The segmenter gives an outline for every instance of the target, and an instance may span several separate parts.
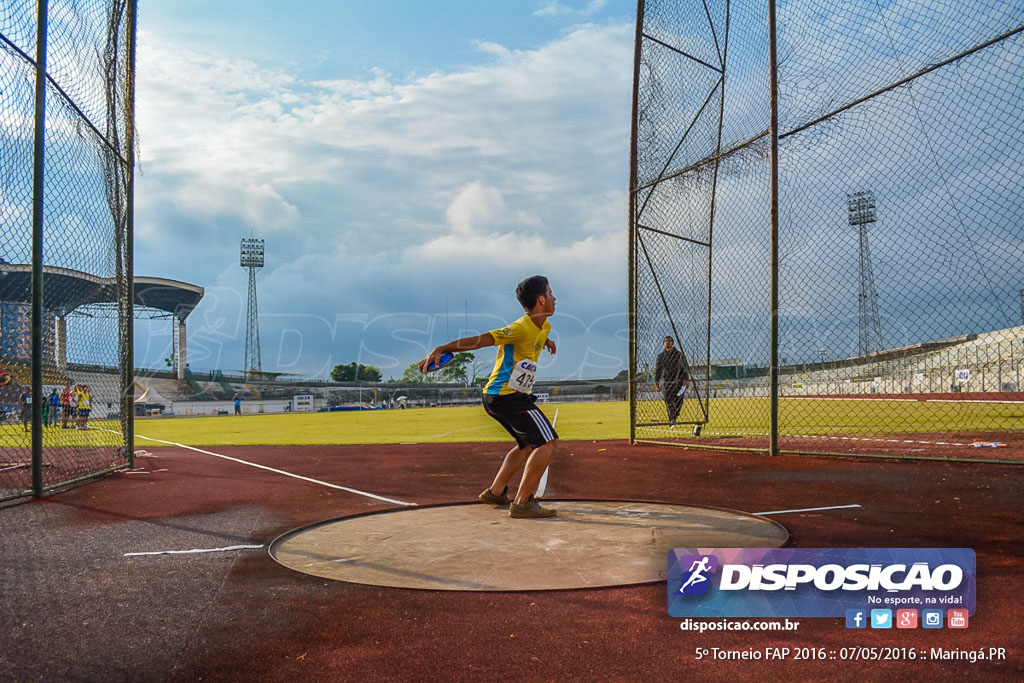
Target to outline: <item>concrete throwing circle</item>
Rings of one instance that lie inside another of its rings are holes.
[[[789,536],[786,528],[774,521],[743,512],[705,507],[627,502],[544,501],[544,505],[558,509],[558,516],[548,519],[509,519],[507,510],[480,504],[461,504],[388,511],[324,522],[287,532],[271,544],[270,555],[286,567],[320,577],[361,584],[420,589],[471,591],[526,591],[586,588],[658,582],[666,579],[668,550],[675,548],[750,547],[782,547]]]

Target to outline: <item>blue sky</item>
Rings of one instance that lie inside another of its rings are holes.
[[[302,3],[260,2],[241,0],[169,0],[159,3],[140,3],[142,28],[183,47],[199,50],[214,48],[225,55],[281,67],[298,76],[313,78],[364,78],[378,68],[405,79],[440,71],[452,71],[481,64],[480,41],[520,50],[537,50],[561,35],[565,29],[584,22],[633,22],[636,2],[577,0],[554,2],[539,0],[441,0],[433,3],[420,0],[308,0]]]
[[[180,0],[141,4],[138,73],[139,173],[136,191],[136,272],[200,283],[208,293],[188,322],[192,369],[237,371],[243,367],[246,274],[238,265],[239,240],[252,235],[267,240],[267,266],[259,275],[263,369],[323,377],[336,364],[354,361],[376,365],[393,377],[439,342],[499,326],[522,314],[512,295],[517,281],[538,271],[549,275],[560,306],[552,322],[560,353],[541,358],[544,378],[610,377],[627,367],[626,270],[629,134],[635,3],[629,0],[404,1],[291,3]],[[845,192],[874,188],[881,220],[871,230],[885,346],[896,346],[1015,325],[1024,248],[1020,239],[1021,159],[1021,37],[1017,37],[843,114],[831,126],[869,126],[875,138],[802,134],[784,151],[782,344],[790,362],[815,361],[820,347],[839,358],[855,355],[857,335],[856,237],[845,221]],[[1021,5],[991,0],[975,5],[892,0],[878,5],[781,3],[783,126],[796,125],[1020,24]],[[767,176],[764,164],[720,177],[715,233],[711,358],[742,358],[749,364],[767,363]],[[736,42],[730,47],[724,143],[735,144],[767,128],[766,84],[763,4],[733,4]],[[137,324],[138,364],[158,368],[171,349],[168,322]],[[705,344],[704,300],[680,303],[694,319],[691,349]],[[680,121],[658,121],[670,151],[692,113],[684,106]],[[702,5],[695,0],[671,6],[694,10],[664,30],[693,30]],[[690,79],[679,97],[704,96]]]
[[[446,338],[490,329],[522,314],[512,294],[519,279],[539,271],[550,275],[560,310],[553,320],[561,353],[545,360],[546,377],[610,376],[625,368],[626,224],[630,98],[635,2],[623,0],[273,3],[178,1],[140,4],[138,69],[139,173],[136,192],[136,273],[195,282],[207,288],[207,297],[188,320],[192,369],[240,370],[243,364],[246,273],[238,266],[239,239],[252,235],[266,240],[267,264],[259,276],[263,369],[323,376],[336,364],[359,360],[394,376]],[[169,353],[170,329],[166,320],[137,324],[137,363],[158,368]]]

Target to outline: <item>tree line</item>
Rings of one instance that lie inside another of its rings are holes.
[[[461,352],[454,354],[453,360],[439,371],[426,375],[420,372],[416,362],[410,364],[399,379],[392,377],[387,382],[400,383],[417,383],[432,382],[457,383],[467,386],[483,383],[487,376],[479,376],[485,369],[472,352]],[[330,373],[331,380],[338,382],[351,382],[355,381],[372,382],[382,382],[382,373],[377,366],[352,363],[336,365]]]

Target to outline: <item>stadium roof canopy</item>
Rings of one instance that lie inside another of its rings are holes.
[[[104,304],[116,304],[118,299],[116,279],[96,276],[85,272],[54,266],[43,266],[44,308],[63,315],[87,305]],[[184,321],[204,296],[204,288],[193,284],[162,278],[136,276],[134,280],[135,296],[135,307],[153,309],[171,314]],[[31,302],[31,264],[0,263],[0,301],[27,303]]]

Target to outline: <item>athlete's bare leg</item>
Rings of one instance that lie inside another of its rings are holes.
[[[511,449],[507,454],[490,488],[491,492],[496,495],[500,496],[504,488],[515,474],[523,465],[532,448],[528,446],[523,448],[516,446]]]
[[[526,462],[525,469],[514,503],[518,505],[525,504],[530,497],[534,495],[544,472],[557,448],[558,440],[555,439],[533,450]]]

